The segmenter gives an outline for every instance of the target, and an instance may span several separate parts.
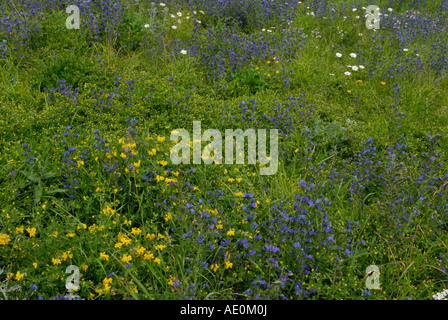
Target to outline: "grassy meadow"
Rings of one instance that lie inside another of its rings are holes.
[[[108,300],[216,299],[235,300],[430,299],[448,287],[448,138],[448,0],[307,1],[275,0],[164,0],[158,3],[147,0],[5,0],[0,3],[0,265],[1,299],[59,300],[64,299]],[[172,130],[184,129],[192,133],[193,121],[201,121],[202,129],[278,129],[278,169],[274,175],[260,175],[261,164],[173,164],[170,157]],[[80,29],[67,29],[68,5],[76,5],[80,11]],[[79,267],[79,290],[67,290],[67,266]],[[367,28],[366,6],[379,6],[379,29]],[[378,266],[379,288],[369,286],[368,266]]]

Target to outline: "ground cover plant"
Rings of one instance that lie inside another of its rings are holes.
[[[0,3],[0,299],[150,299],[441,299],[447,287],[448,167],[448,78],[448,0],[306,1],[264,0],[165,0],[159,3],[148,0],[7,0]],[[193,121],[201,121],[202,129],[277,129],[279,134],[279,166],[274,175],[260,175],[261,164],[172,164],[170,132],[181,127],[192,133]],[[66,29],[67,7],[74,4],[80,11],[80,29]],[[79,267],[79,289],[67,292],[67,266]],[[366,28],[367,6],[378,6],[380,28]],[[368,266],[378,266],[380,288],[367,286]]]

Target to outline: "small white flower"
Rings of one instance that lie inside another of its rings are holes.
[[[361,69],[362,69],[366,68],[362,65],[359,65],[360,70]]]
[[[266,31],[265,27],[264,29],[263,27],[262,32]]]
[[[350,53],[350,56],[354,58],[355,58],[358,56],[354,53]]]
[[[170,14],[171,18],[176,18],[176,16],[172,14]]]
[[[269,33],[273,31],[269,29],[266,31],[269,32]]]
[[[177,12],[177,16],[181,17],[182,15],[182,13],[181,12]]]
[[[149,28],[151,26],[149,24],[145,24],[144,26],[145,28]]]
[[[192,11],[194,12],[192,13],[196,15],[198,13],[196,11]]]
[[[357,71],[358,69],[358,67],[356,66],[352,66],[352,70]]]
[[[340,53],[336,53],[337,58],[338,57],[342,57],[342,54]]]
[[[407,52],[409,50],[406,48],[404,48],[403,51]]]
[[[180,19],[179,18],[178,23],[182,23],[182,20]]]
[[[181,50],[180,53],[186,55],[187,53],[187,51],[185,50]]]
[[[200,20],[196,20],[197,23],[200,24],[201,24],[201,21]]]
[[[331,73],[328,75],[333,76],[335,75]]]
[[[159,5],[163,7],[165,7],[165,3],[160,3]]]
[[[187,21],[189,18],[190,20],[190,16],[186,16]]]
[[[359,33],[359,36],[362,36],[362,33]]]
[[[344,74],[348,76],[352,74],[351,73],[347,71],[344,73]]]
[[[388,11],[391,12],[394,10],[392,8],[388,8]]]
[[[352,9],[353,13],[354,12],[358,10],[355,8]]]
[[[357,19],[358,19],[361,17],[359,16],[354,17]]]
[[[173,25],[172,28],[173,29],[177,29],[177,26]]]

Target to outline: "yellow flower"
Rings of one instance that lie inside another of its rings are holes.
[[[136,252],[138,256],[140,256],[144,254],[146,250],[147,249],[142,246],[140,246],[136,248]]]
[[[225,261],[225,268],[228,269],[228,268],[232,268],[233,265],[234,264],[228,261]]]
[[[150,260],[154,259],[154,255],[153,254],[149,252],[150,253],[145,253],[143,259],[146,260]]]
[[[157,141],[163,143],[165,141],[165,137],[162,137],[158,136],[157,139]]]
[[[35,267],[36,269],[38,265],[35,261],[33,264],[34,269]]]
[[[0,245],[4,245],[8,244],[11,240],[9,235],[7,234],[0,234]]]
[[[235,231],[234,230],[230,230],[227,232],[227,236],[231,236],[235,234]]]
[[[155,239],[156,235],[154,234],[147,234],[146,237],[147,238],[151,240]]]
[[[75,233],[71,232],[73,233],[67,233],[66,236],[71,238],[75,236]]]
[[[61,260],[60,259],[56,259],[52,258],[52,261],[53,265],[57,265],[61,264]]]
[[[142,230],[141,232],[141,229],[137,228],[132,228],[131,232],[133,235],[137,235],[141,234]]]
[[[219,269],[219,265],[217,264],[212,264],[210,267],[210,269],[214,271],[215,272]]]
[[[215,227],[218,229],[223,229],[223,225],[221,224],[219,224]]]
[[[382,86],[383,85],[387,84],[385,82],[381,82]]]
[[[125,263],[129,263],[132,259],[132,257],[130,255],[124,254],[122,258],[121,257],[121,261],[123,261]]]
[[[35,236],[36,230],[36,228],[27,228],[26,230],[29,234],[30,238],[31,237]]]
[[[108,255],[104,252],[100,252],[100,259],[103,259],[107,261],[109,260],[109,255]]]
[[[166,246],[166,245],[156,245],[154,248],[157,250],[162,250],[167,247]]]
[[[22,279],[23,279],[26,274],[25,273],[21,274],[20,271],[17,271],[16,276],[15,274],[15,279],[18,281]]]
[[[22,227],[16,227],[16,234],[21,233],[23,234],[24,229],[23,225]]]
[[[158,258],[155,258],[154,261],[155,262],[158,264],[162,263],[160,262],[162,261]]]
[[[235,196],[238,197],[242,197],[243,195],[243,193],[241,192],[235,193]]]

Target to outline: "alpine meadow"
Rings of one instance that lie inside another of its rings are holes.
[[[448,0],[244,0],[1,0],[0,5],[0,300],[407,300],[441,300],[448,296]],[[197,310],[211,314],[205,306]]]

